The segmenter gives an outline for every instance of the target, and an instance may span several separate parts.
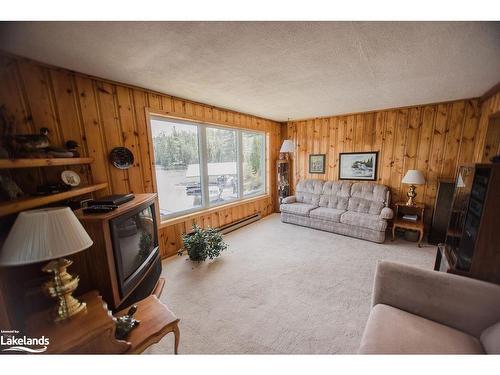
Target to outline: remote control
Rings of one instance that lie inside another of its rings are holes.
[[[105,213],[110,212],[118,208],[118,205],[94,205],[92,206],[86,207],[81,210],[85,213]]]

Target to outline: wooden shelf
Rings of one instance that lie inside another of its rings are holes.
[[[33,197],[21,199],[13,201],[1,202],[0,205],[0,217],[37,207],[46,205],[52,203],[99,190],[107,188],[108,184],[106,183],[101,183],[77,188],[64,192],[45,196]]]
[[[74,165],[89,164],[93,162],[93,158],[89,157],[82,157],[80,158],[45,158],[23,159],[25,158],[17,159],[0,159],[0,169],[18,169],[22,168],[43,167],[61,166],[70,165]]]

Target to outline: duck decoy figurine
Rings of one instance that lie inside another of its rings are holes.
[[[68,140],[65,144],[66,148],[68,151],[73,153],[73,157],[79,157],[80,155],[79,151],[77,150],[80,146],[79,145],[76,141],[72,140]]]
[[[50,142],[48,137],[49,133],[49,129],[43,126],[40,130],[40,134],[22,134],[13,136],[14,149],[19,150],[26,152],[31,152],[42,151],[46,149],[50,146]]]
[[[132,329],[134,329],[141,322],[133,317],[133,316],[137,310],[137,305],[133,305],[128,311],[126,315],[116,318],[112,318],[114,319],[116,328],[115,333],[115,337],[120,340],[125,340],[129,334]]]
[[[77,157],[81,156],[77,149],[80,145],[75,141],[71,140],[67,140],[65,144],[65,148],[55,147],[50,146],[46,150],[47,154],[53,157],[60,158],[70,158]]]
[[[48,128],[42,127],[39,134],[18,134],[8,135],[4,138],[9,149],[11,158],[20,158],[24,157],[31,158],[46,157],[47,150],[50,146],[50,142],[48,136],[49,132]]]

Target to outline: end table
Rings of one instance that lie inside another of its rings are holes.
[[[48,337],[50,341],[46,353],[53,354],[117,354],[124,353],[130,350],[131,344],[124,341],[118,340],[114,337],[115,331],[115,325],[110,312],[107,308],[107,304],[102,299],[97,291],[91,291],[78,298],[87,304],[86,310],[62,322],[54,323],[51,318],[51,309],[36,313],[29,317],[26,323],[26,330],[29,335],[35,337],[39,337],[43,336]]]
[[[395,232],[396,228],[400,228],[406,230],[419,231],[418,247],[421,247],[421,242],[423,238],[424,234],[424,218],[425,204],[416,204],[412,206],[408,206],[405,202],[400,202],[395,204],[396,208],[395,218],[394,218],[392,230],[392,242],[395,238]],[[417,217],[416,221],[412,220],[404,219],[404,215],[416,215]]]
[[[178,326],[179,319],[153,294],[136,303],[138,309],[134,317],[140,320],[140,324],[133,329],[124,342],[115,338],[115,325],[111,313],[97,291],[91,291],[78,298],[87,303],[87,309],[65,321],[57,323],[52,322],[50,315],[51,310],[46,310],[32,315],[28,320],[26,326],[27,333],[34,337],[46,336],[50,339],[50,343],[47,347],[46,353],[59,354],[137,354],[143,352],[146,348],[159,341],[168,333],[173,332],[175,337],[174,354],[178,353],[179,338],[180,334]],[[127,313],[128,308],[119,312],[114,316],[121,316]],[[164,281],[155,289],[156,293],[163,287]]]

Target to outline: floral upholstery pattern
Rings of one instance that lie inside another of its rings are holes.
[[[363,213],[348,211],[341,216],[340,221],[342,223],[374,230],[377,231],[384,231],[387,227],[387,221],[383,219],[376,215],[374,215]]]
[[[345,210],[341,210],[332,208],[323,207],[319,207],[314,209],[309,212],[309,216],[312,218],[316,218],[329,221],[340,222],[340,218],[342,214],[346,212]]]
[[[316,208],[317,208],[317,206],[309,204],[301,203],[293,203],[289,204],[284,204],[280,205],[280,208],[281,212],[284,212],[302,216],[308,216],[310,211]]]
[[[330,181],[324,181],[316,179],[306,179],[298,182],[295,195],[285,198],[281,207],[281,221],[285,222],[319,229],[381,243],[385,241],[385,231],[387,227],[387,220],[392,218],[394,212],[388,207],[390,199],[390,191],[387,186],[368,182]]]
[[[319,205],[320,197],[323,187],[324,181],[315,179],[305,179],[307,180],[302,180],[297,184],[295,198],[296,196],[296,202],[300,203],[313,204],[317,206]]]

